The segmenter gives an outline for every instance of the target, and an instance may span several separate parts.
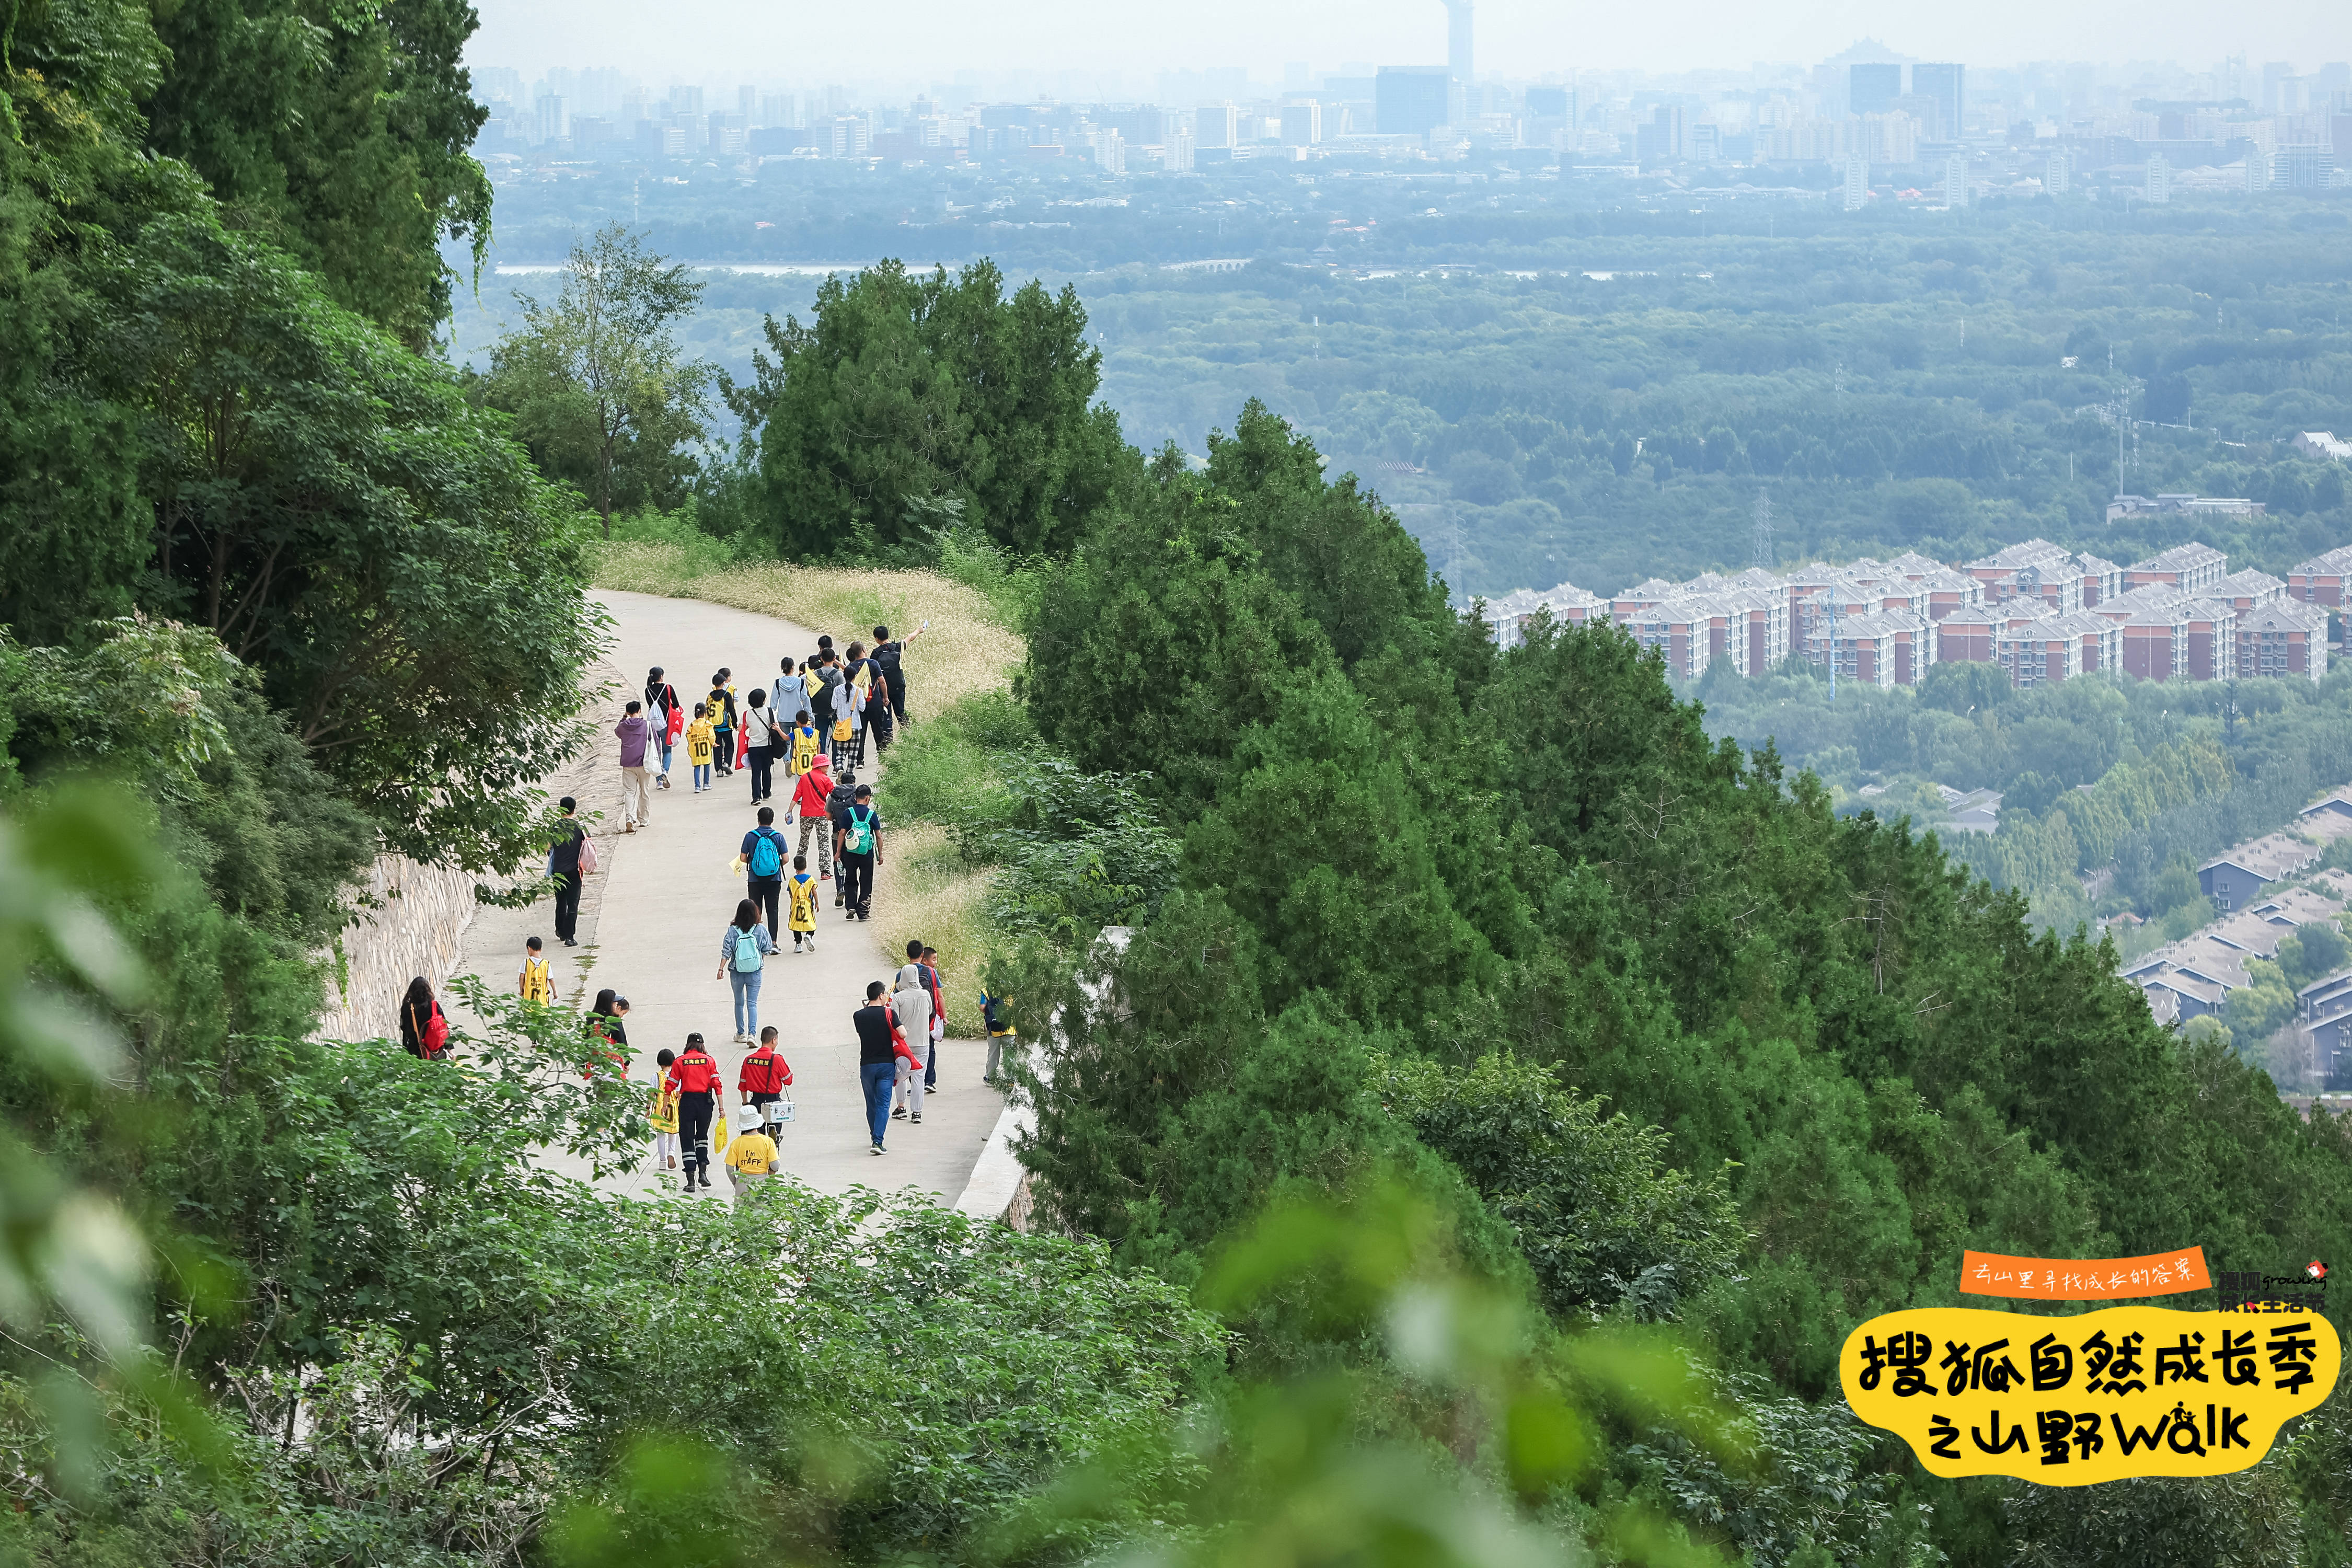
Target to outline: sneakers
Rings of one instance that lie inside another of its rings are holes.
[[[935,1085],[925,1085],[925,1092],[928,1094],[934,1094],[938,1092],[937,1089]]]
[[[919,1124],[923,1119],[919,1113],[912,1115],[909,1119],[911,1123],[916,1124]]]
[[[637,829],[635,821],[625,821],[622,831],[625,834],[634,834]]]
[[[877,1142],[871,1145],[870,1153],[876,1156],[879,1156],[885,1154],[885,1149],[883,1144]]]
[[[829,869],[821,870],[819,881],[828,881],[832,880],[832,875]]]
[[[906,1118],[909,1114],[905,1107],[893,1108],[892,1114],[893,1119]]]

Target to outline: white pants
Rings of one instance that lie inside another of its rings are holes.
[[[672,1168],[678,1152],[679,1135],[675,1131],[656,1132],[654,1142],[654,1161],[656,1170],[665,1170]]]
[[[623,811],[625,821],[633,821],[641,825],[649,823],[650,787],[648,769],[642,767],[625,767],[621,770],[623,773]]]

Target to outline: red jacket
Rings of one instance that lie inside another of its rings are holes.
[[[794,802],[804,817],[823,819],[828,816],[827,803],[835,783],[821,763],[800,775],[794,788]]]
[[[738,1088],[740,1092],[755,1095],[773,1095],[793,1083],[793,1075],[787,1062],[771,1046],[763,1045],[744,1058],[739,1072]]]
[[[717,1062],[700,1047],[688,1048],[679,1056],[669,1069],[668,1080],[672,1088],[680,1094],[714,1093],[719,1089],[721,1080]]]

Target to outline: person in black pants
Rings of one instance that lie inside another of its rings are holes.
[[[669,1068],[668,1081],[677,1096],[680,1143],[685,1191],[693,1192],[698,1185],[706,1190],[712,1186],[708,1177],[710,1162],[709,1137],[714,1110],[723,1088],[717,1062],[704,1048],[703,1037],[698,1032],[687,1036],[686,1047]]]
[[[784,874],[789,866],[792,850],[783,835],[773,828],[774,808],[763,805],[757,813],[758,826],[745,834],[736,861],[746,874],[746,897],[761,910],[770,932],[782,931],[778,917]],[[762,867],[771,859],[774,861],[773,875],[762,875]]]
[[[564,817],[550,854],[549,873],[555,882],[554,930],[557,938],[565,945],[576,945],[576,927],[582,889],[581,848],[585,834],[574,818],[578,802],[572,797],[565,796],[559,803]]]
[[[765,706],[767,692],[756,688],[748,694],[741,720],[745,731],[746,759],[751,776],[751,800],[755,805],[771,797],[773,792],[772,767],[783,733],[775,715]]]
[[[857,784],[851,805],[835,814],[835,853],[840,901],[851,917],[863,921],[869,919],[874,875],[882,859],[882,820],[873,805],[871,786]]]

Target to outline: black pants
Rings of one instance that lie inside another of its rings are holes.
[[[874,860],[871,853],[861,855],[844,852],[837,857],[836,871],[839,880],[840,896],[846,910],[863,918],[869,912],[872,891]]]
[[[892,679],[886,682],[889,707],[896,720],[903,722],[906,718],[906,686],[903,679]]]
[[[735,754],[734,732],[731,728],[722,727],[714,730],[715,750],[714,758],[718,773],[722,776],[731,774]]]
[[[767,798],[773,794],[772,770],[776,751],[770,746],[755,746],[748,749],[747,757],[751,776],[751,799],[755,804]]]
[[[575,870],[568,873],[558,873],[555,879],[555,905],[554,917],[555,935],[560,942],[574,941],[582,890],[582,876]]]
[[[714,1095],[705,1091],[698,1093],[681,1093],[678,1100],[679,1132],[682,1167],[689,1178],[707,1182],[710,1164],[709,1136],[713,1119]]]
[[[761,910],[772,936],[780,931],[778,917],[782,883],[782,879],[764,879],[747,876],[746,897]]]

